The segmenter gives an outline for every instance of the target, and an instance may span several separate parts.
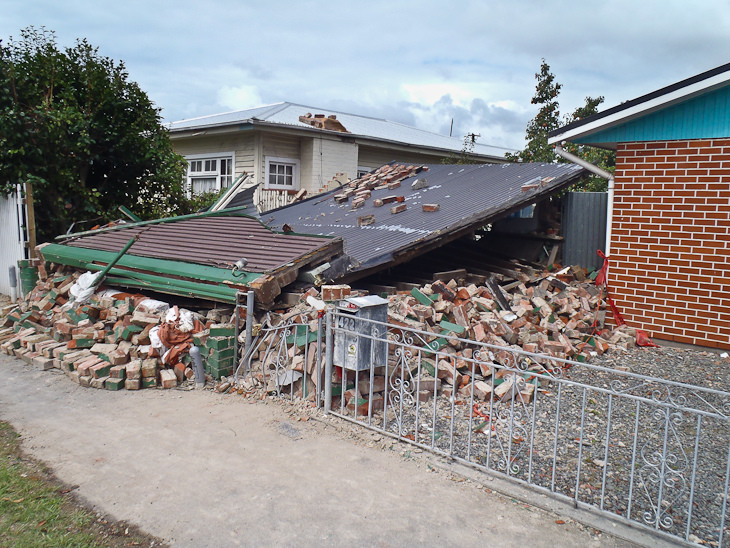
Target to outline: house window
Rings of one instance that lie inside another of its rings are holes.
[[[368,167],[358,166],[357,169],[357,179],[359,179],[364,176],[371,172],[374,169]]]
[[[289,158],[267,157],[266,160],[265,186],[267,189],[288,190],[299,190],[300,185],[299,174],[299,160]]]
[[[189,164],[187,178],[188,189],[193,194],[199,194],[207,192],[216,192],[228,187],[232,184],[233,176],[233,153],[224,153],[219,156],[203,155],[195,155],[187,157]]]

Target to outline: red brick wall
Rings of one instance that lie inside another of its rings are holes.
[[[699,345],[730,349],[730,139],[626,143],[618,145],[610,257],[609,288],[628,325],[642,329],[655,338]]]

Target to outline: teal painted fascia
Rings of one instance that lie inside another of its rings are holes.
[[[598,145],[605,145],[628,142],[665,141],[691,139],[730,138],[730,85],[710,92],[644,115],[619,125],[571,140],[575,144]]]
[[[137,256],[127,253],[118,262],[116,266],[152,272],[162,276],[168,275],[180,278],[192,279],[208,282],[248,286],[253,281],[263,274],[244,271],[241,276],[235,276],[230,269],[221,268],[186,262]],[[43,257],[46,261],[84,269],[88,269],[88,265],[92,263],[100,263],[107,264],[115,257],[117,253],[51,243],[44,246],[41,251]],[[135,271],[129,271],[129,276],[133,277]],[[118,267],[115,272],[119,273]]]
[[[252,123],[243,123],[238,125],[238,130],[241,131],[249,131],[254,129],[254,124]]]

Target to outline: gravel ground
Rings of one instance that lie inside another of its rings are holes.
[[[595,359],[591,365],[603,367],[575,366],[565,370],[559,379],[542,384],[531,404],[515,400],[495,404],[462,402],[441,397],[418,405],[406,396],[402,405],[392,398],[386,420],[381,413],[375,415],[371,424],[433,449],[540,486],[563,495],[700,544],[718,546],[723,513],[730,442],[730,396],[681,386],[648,381],[631,374],[653,377],[724,391],[730,361],[711,351],[662,347],[610,353]],[[723,545],[728,545],[730,530],[726,527]]]

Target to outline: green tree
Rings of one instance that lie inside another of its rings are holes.
[[[66,231],[73,222],[105,222],[119,217],[118,206],[126,206],[142,219],[187,212],[189,205],[183,183],[185,164],[183,158],[174,153],[166,130],[161,123],[160,111],[136,83],[130,81],[124,64],[103,56],[84,39],[77,41],[75,47],[62,49],[57,46],[54,32],[30,27],[21,31],[21,39],[16,41],[11,37],[6,46],[0,43],[0,191],[8,192],[15,183],[33,183],[38,241],[48,240]]]
[[[476,137],[479,137],[479,134],[471,133],[464,136],[463,145],[461,150],[458,154],[454,152],[442,160],[442,164],[448,165],[455,164],[471,164],[482,163],[473,157],[473,153]]]
[[[576,109],[561,121],[558,96],[563,85],[556,82],[548,64],[542,59],[540,71],[534,75],[537,80],[536,91],[530,103],[541,105],[537,115],[528,124],[526,132],[527,145],[524,150],[514,154],[509,153],[505,156],[511,161],[526,162],[567,162],[562,158],[557,156],[552,145],[548,145],[548,133],[562,126],[580,120],[597,113],[599,105],[603,103],[604,97],[586,97],[584,105]],[[615,153],[611,151],[567,142],[564,149],[612,173],[615,165]],[[602,191],[607,190],[607,180],[589,173],[569,190]]]
[[[610,150],[567,142],[563,145],[564,149],[609,172],[613,173],[615,169],[615,152]],[[601,96],[594,98],[589,96],[585,98],[585,104],[577,109],[564,120],[563,124],[566,125],[598,113],[598,106],[603,103],[605,97]],[[575,191],[584,191],[603,192],[608,189],[608,181],[604,178],[590,173],[569,189]]]
[[[537,81],[535,93],[530,104],[541,105],[537,115],[528,123],[526,132],[527,146],[521,151],[515,154],[509,153],[505,156],[512,161],[550,163],[555,161],[557,157],[552,147],[547,144],[547,137],[549,132],[560,127],[560,118],[558,97],[562,85],[555,81],[555,76],[550,72],[550,68],[543,57],[539,73],[534,74]]]

